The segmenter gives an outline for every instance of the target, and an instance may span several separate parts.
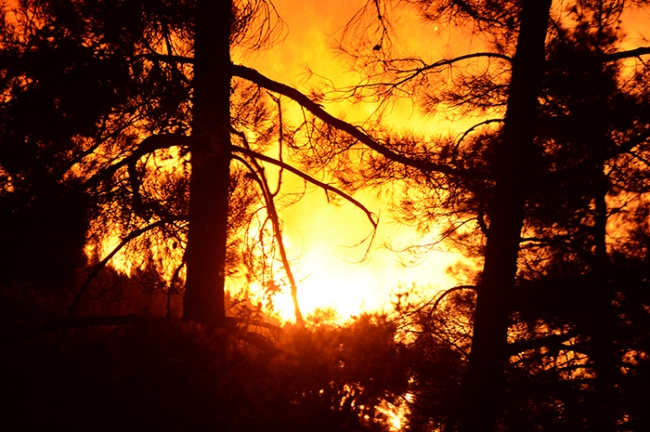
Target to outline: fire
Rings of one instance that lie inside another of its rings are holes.
[[[390,224],[387,200],[378,197],[377,190],[359,191],[354,197],[381,219],[376,234],[365,213],[342,199],[335,204],[329,203],[323,191],[309,185],[304,196],[298,203],[279,210],[284,224],[283,237],[298,287],[298,298],[303,315],[308,316],[318,309],[333,309],[342,321],[363,312],[387,308],[395,291],[415,284],[421,289],[428,289],[432,297],[437,290],[452,286],[457,283],[446,273],[446,269],[460,259],[460,255],[433,252],[411,268],[402,265],[397,255],[384,245],[411,245],[424,241],[415,230]],[[355,79],[348,71],[344,58],[333,49],[343,28],[364,2],[326,2],[318,5],[292,0],[275,0],[274,4],[289,30],[288,36],[272,49],[254,54],[233,53],[233,61],[253,67],[274,79],[307,90],[307,69],[326,77],[339,85],[353,84]],[[438,122],[417,117],[410,101],[399,101],[391,112],[387,123],[396,129],[411,128],[424,134],[435,132]],[[273,308],[284,320],[293,321],[294,309],[288,286],[280,282],[284,277],[282,268],[277,266],[275,279],[280,290],[275,295]],[[345,114],[346,119],[361,122],[373,114],[377,104],[352,105],[343,102],[326,107],[333,115]],[[283,192],[300,194],[304,189],[304,181],[286,172],[281,183]],[[129,274],[134,264],[122,250],[112,258],[111,265],[121,271]],[[414,15],[405,14],[396,24],[410,29],[423,27]],[[99,256],[105,256],[120,242],[116,236],[109,236],[102,245],[94,245],[101,249]],[[262,299],[265,288],[254,283],[246,288],[255,301]],[[265,165],[270,183],[275,185],[277,168]],[[233,292],[242,289],[242,280],[229,282],[229,290]],[[416,39],[404,41],[409,48],[415,48]]]
[[[299,202],[282,210],[280,215],[284,222],[283,236],[298,286],[298,298],[303,315],[307,316],[318,309],[334,309],[342,321],[366,311],[378,310],[389,306],[391,295],[401,287],[417,284],[421,288],[429,288],[431,295],[456,283],[446,272],[447,268],[460,259],[459,255],[433,252],[413,267],[406,267],[400,263],[397,255],[382,246],[386,244],[411,245],[423,241],[414,230],[389,224],[388,202],[378,198],[376,191],[364,191],[354,196],[372,212],[382,216],[373,244],[368,241],[374,232],[365,214],[351,204],[343,201],[335,205],[329,204],[323,192],[308,186],[308,191]],[[244,56],[237,52],[233,53],[234,61],[252,66],[271,78],[306,90],[305,79],[309,78],[308,70],[328,78],[339,85],[354,84],[354,77],[348,73],[349,68],[334,47],[349,19],[364,5],[364,1],[330,1],[317,4],[292,0],[275,0],[274,4],[281,18],[287,23],[288,36],[269,51]],[[424,133],[433,132],[438,123],[415,115],[411,103],[398,103],[392,111],[389,123],[397,129],[412,127]],[[339,103],[327,108],[334,115],[345,113],[346,119],[365,120],[376,107],[366,104],[361,108]],[[286,320],[294,320],[294,310],[288,286],[274,298],[274,309]],[[395,25],[410,29],[425,27],[415,14],[404,14]],[[282,190],[301,192],[304,186],[303,181],[285,173]],[[422,42],[413,37],[399,41],[412,50]],[[268,167],[269,177],[274,184],[273,167]],[[434,32],[439,38],[441,32],[436,28]],[[442,42],[448,51],[451,44]],[[409,36],[418,32],[408,31]]]
[[[322,191],[314,190],[307,193],[300,202],[284,209],[281,215],[285,222],[284,241],[298,285],[298,298],[303,315],[308,316],[318,309],[334,309],[342,321],[366,311],[379,310],[390,306],[391,296],[398,290],[416,283],[419,288],[435,291],[453,286],[454,282],[445,270],[459,259],[458,255],[434,251],[416,266],[401,265],[395,253],[382,246],[394,238],[401,239],[405,242],[415,241],[417,234],[405,227],[399,227],[381,222],[372,245],[369,240],[373,232],[365,214],[350,203],[344,202],[339,205],[328,204]],[[287,289],[275,296],[274,309],[286,320],[292,321],[294,317],[293,305]],[[387,204],[367,192],[358,194],[357,198],[373,211],[378,212]]]

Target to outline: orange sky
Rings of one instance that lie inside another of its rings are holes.
[[[281,215],[285,223],[284,236],[289,257],[294,259],[292,267],[299,281],[299,300],[304,315],[320,307],[334,307],[343,319],[365,310],[373,310],[386,306],[390,299],[390,294],[400,287],[409,287],[414,283],[433,294],[439,289],[450,287],[458,283],[445,273],[446,268],[458,259],[456,255],[440,252],[433,252],[417,266],[406,267],[400,264],[398,255],[382,246],[387,242],[403,246],[423,241],[410,229],[392,222],[384,201],[377,199],[375,191],[360,192],[355,197],[381,218],[378,234],[368,261],[357,263],[364,256],[366,245],[354,248],[349,247],[358,243],[371,233],[372,228],[363,212],[346,202],[339,206],[328,204],[323,192],[311,186],[309,192],[299,203],[284,210]],[[333,48],[341,34],[341,29],[363,3],[359,1],[329,0],[318,2],[287,0],[275,0],[274,4],[289,30],[286,39],[271,49],[259,54],[248,55],[242,62],[255,68],[273,79],[306,90],[306,66],[340,85],[353,82],[341,55]],[[431,121],[422,119],[411,107],[401,107],[393,111],[389,120],[394,127],[408,127],[425,130],[430,128]],[[370,113],[372,108],[363,108],[352,114],[342,105],[327,108],[333,114],[338,115],[345,109],[346,119],[354,118],[361,121]],[[291,302],[288,294],[276,298],[275,306],[285,318],[293,318]],[[398,23],[412,30],[421,24],[416,16]],[[302,189],[302,182],[287,177],[286,190],[294,188]],[[418,38],[405,38],[404,46],[411,47]],[[441,50],[449,49],[450,44],[441,41]]]
[[[469,282],[455,280],[444,271],[461,257],[453,253],[433,252],[417,266],[407,267],[400,265],[398,256],[381,246],[387,242],[397,246],[421,243],[429,240],[420,238],[410,229],[392,222],[384,201],[377,199],[374,191],[365,191],[354,196],[373,212],[381,215],[378,235],[369,259],[362,264],[355,263],[364,256],[365,247],[349,248],[371,233],[371,227],[363,213],[347,202],[339,206],[328,205],[323,192],[313,187],[301,202],[283,211],[281,215],[285,223],[284,233],[290,258],[294,259],[293,268],[299,281],[299,298],[304,315],[319,307],[335,307],[343,319],[365,310],[373,310],[387,305],[392,293],[400,286],[406,288],[415,283],[432,295],[438,290]],[[349,72],[344,57],[334,49],[346,23],[364,4],[366,0],[326,0],[314,1],[274,0],[274,5],[289,29],[286,39],[269,50],[249,55],[243,61],[235,52],[234,59],[253,67],[271,78],[304,90],[308,89],[307,68],[339,85],[354,84],[355,74]],[[460,31],[424,23],[412,10],[407,9],[394,16],[392,22],[396,31],[394,45],[407,54],[414,53],[430,62],[462,53],[482,51],[482,41],[469,33],[471,29]],[[451,130],[462,130],[471,123],[472,119],[450,123],[444,119],[444,113],[434,118],[423,118],[412,106],[402,103],[395,108],[387,119],[391,127],[409,129],[424,133],[439,133]],[[637,10],[624,16],[628,41],[637,47],[650,26],[650,13]],[[345,113],[346,119],[361,121],[373,111],[373,106],[352,107],[339,104],[325,107],[334,115]],[[289,295],[276,298],[276,307],[289,320],[293,315]],[[301,188],[303,183],[287,177],[286,189]]]

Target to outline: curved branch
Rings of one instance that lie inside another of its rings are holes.
[[[283,163],[283,151],[284,135],[283,131],[284,125],[282,109],[281,102],[280,98],[268,93],[269,97],[275,102],[278,108],[278,160]],[[282,177],[284,168],[280,167],[278,174],[277,184],[274,192],[271,193],[272,197],[277,196],[280,191],[281,186],[283,177]]]
[[[294,307],[294,312],[296,320],[296,324],[300,327],[304,327],[304,320],[299,305],[297,294],[298,290],[296,282],[288,260],[282,237],[281,227],[272,194],[262,167],[253,159],[253,166],[239,156],[235,155],[232,157],[243,163],[252,175],[254,180],[258,183],[263,193],[267,208],[267,213],[271,221],[275,240],[278,246],[282,263],[290,285],[291,295]],[[239,134],[236,130],[234,133]]]
[[[112,165],[91,177],[83,186],[90,187],[104,180],[108,179],[120,169],[126,165],[137,162],[142,157],[157,150],[177,146],[184,146],[189,145],[190,138],[184,135],[170,134],[164,134],[160,135],[153,135],[145,138],[135,150],[127,157]]]
[[[429,317],[431,316],[433,311],[438,307],[442,300],[450,294],[454,292],[469,289],[476,291],[477,287],[474,285],[460,285],[462,286],[457,286],[446,290],[442,292],[442,293],[436,300],[433,304],[429,313]]]
[[[484,203],[482,200],[479,204],[479,207],[477,215],[477,222],[482,233],[487,236],[489,233],[489,228],[485,220],[485,214]]]
[[[232,74],[252,82],[268,90],[288,97],[310,112],[315,116],[327,124],[350,135],[364,145],[390,160],[408,166],[418,169],[424,172],[435,172],[451,176],[469,178],[485,178],[483,174],[475,170],[454,168],[447,165],[436,163],[423,159],[415,159],[396,152],[388,148],[365,133],[360,129],[351,124],[333,116],[325,111],[323,107],[299,91],[284,84],[274,81],[255,70],[241,65],[231,64]]]
[[[461,285],[442,291],[438,297],[433,303],[430,308],[428,313],[425,326],[428,327],[434,312],[435,312],[442,301],[445,298],[450,294],[454,292],[469,289],[476,291],[477,287],[474,285]]]
[[[489,119],[475,124],[468,129],[461,135],[456,144],[457,148],[467,136],[468,135],[479,127],[494,123],[503,123],[505,120],[502,118],[498,119]]]
[[[174,221],[170,219],[163,219],[137,230],[131,232],[121,241],[119,245],[112,250],[109,254],[93,267],[81,288],[73,300],[68,311],[68,316],[72,316],[74,313],[81,299],[93,280],[112,258],[125,246],[132,240],[149,231],[164,225],[165,224]],[[174,219],[177,220],[181,220],[181,217]]]
[[[326,191],[329,191],[335,193],[354,205],[365,213],[374,229],[376,229],[378,224],[372,216],[376,216],[361,203],[348,194],[335,187],[320,181],[314,178],[292,166],[257,152],[238,146],[232,145],[232,150],[275,165],[281,167],[305,180],[310,183]]]

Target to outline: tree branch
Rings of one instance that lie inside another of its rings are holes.
[[[104,180],[108,179],[121,168],[126,165],[137,162],[141,157],[160,149],[188,145],[190,138],[184,135],[170,134],[163,134],[161,135],[153,135],[146,138],[139,145],[129,156],[110,166],[104,170],[92,176],[89,180],[85,182],[84,186],[90,187]]]
[[[597,166],[624,153],[629,152],[636,147],[644,143],[650,139],[650,129],[647,129],[635,137],[619,145],[615,146],[607,151],[584,160],[575,165],[549,173],[547,177],[550,181],[564,180],[569,179],[582,172],[587,172]]]
[[[292,166],[267,156],[245,148],[232,145],[232,151],[242,153],[254,158],[273,164],[282,168],[296,175],[310,183],[323,189],[323,190],[335,193],[354,205],[365,213],[373,227],[375,230],[377,227],[377,223],[374,218],[375,214],[371,212],[361,203],[348,194],[335,187],[320,181],[314,178]]]
[[[371,137],[358,128],[351,124],[333,116],[325,111],[323,107],[299,91],[284,84],[272,80],[253,69],[240,65],[232,64],[232,74],[250,81],[268,90],[288,97],[310,112],[315,116],[327,124],[350,135],[364,145],[390,160],[408,166],[418,169],[424,172],[436,172],[451,176],[469,178],[484,178],[483,174],[474,170],[453,168],[447,165],[435,163],[424,159],[415,159],[396,152],[388,148]]]
[[[635,49],[624,51],[601,55],[596,58],[605,63],[633,57],[638,57],[646,55],[650,55],[650,47],[640,47]]]
[[[235,156],[245,164],[262,190],[266,203],[268,216],[270,217],[273,229],[275,240],[278,246],[282,263],[289,281],[294,308],[296,323],[300,328],[304,328],[304,320],[300,309],[297,295],[298,291],[297,285],[286,253],[280,222],[274,200],[274,195],[271,191],[263,168],[253,156],[251,164],[241,158]],[[231,128],[231,131],[242,140],[247,150],[252,151],[244,133]]]
[[[557,350],[566,349],[570,350],[574,348],[563,344],[578,334],[575,332],[567,332],[569,333],[558,335],[551,335],[535,339],[519,341],[508,344],[508,355],[515,355],[528,350],[545,347],[550,348],[556,348]]]
[[[68,311],[68,316],[73,316],[74,313],[83,295],[89,287],[91,282],[114,256],[127,244],[132,240],[138,237],[146,232],[159,227],[165,224],[174,221],[169,219],[163,219],[144,227],[131,232],[121,241],[119,245],[112,250],[109,254],[93,267],[81,288],[73,300]],[[183,218],[176,218],[177,221]]]
[[[442,292],[432,305],[429,314],[429,319],[432,314],[438,307],[442,300],[450,294],[454,292],[469,289],[477,292],[477,287],[474,285],[462,285],[460,286],[453,287]]]

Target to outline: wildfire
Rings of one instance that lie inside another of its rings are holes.
[[[330,205],[322,191],[309,187],[307,193],[299,202],[282,210],[280,215],[284,222],[283,236],[298,286],[298,297],[303,314],[308,315],[318,309],[334,308],[343,321],[364,311],[377,310],[389,305],[391,294],[401,286],[417,283],[419,287],[429,287],[432,296],[437,290],[452,286],[455,282],[446,272],[447,268],[460,259],[459,255],[435,251],[417,262],[416,266],[404,266],[397,255],[382,245],[415,244],[423,238],[413,229],[391,225],[386,200],[377,196],[377,190],[361,192],[354,196],[372,212],[382,216],[378,231],[371,245],[369,239],[373,233],[365,214],[349,203]],[[340,85],[351,84],[355,78],[347,72],[346,60],[335,49],[336,42],[348,21],[365,2],[331,1],[317,5],[289,0],[279,0],[273,2],[288,29],[288,36],[272,49],[241,59],[242,53],[233,53],[234,61],[248,64],[271,78],[303,88],[325,76]],[[388,123],[397,129],[403,129],[407,125],[423,133],[432,133],[440,124],[414,115],[413,103],[403,101],[393,108]],[[362,111],[350,104],[336,103],[326,107],[333,114],[344,112],[346,118],[365,121],[377,106],[364,103]],[[275,296],[274,307],[284,319],[293,320],[293,308],[288,288]],[[405,14],[395,25],[402,28],[425,28],[415,14]],[[283,190],[301,190],[304,186],[301,180],[285,174]],[[410,49],[418,42],[415,38],[406,38],[406,47]],[[440,45],[450,49],[450,40]],[[440,37],[441,33],[437,27],[434,31]]]

